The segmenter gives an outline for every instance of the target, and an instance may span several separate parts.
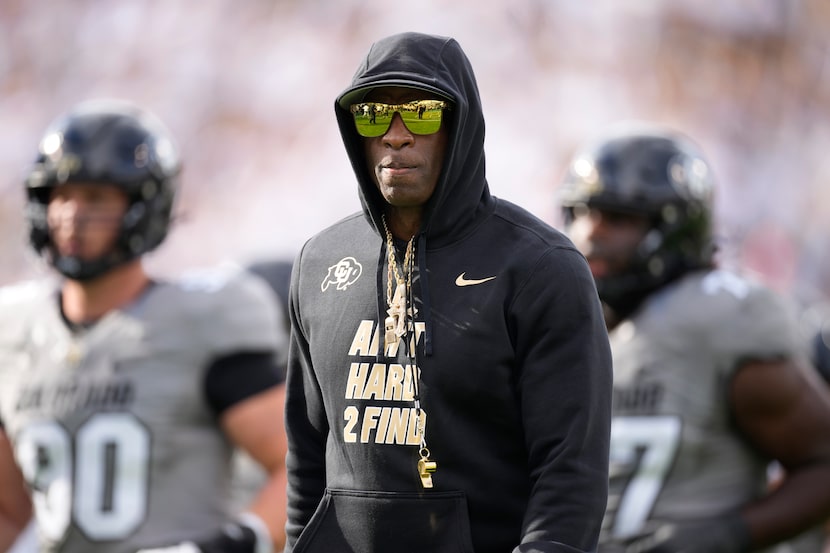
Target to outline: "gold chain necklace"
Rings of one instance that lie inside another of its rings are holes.
[[[407,290],[411,289],[411,268],[414,252],[414,235],[407,243],[402,270],[403,276],[398,270],[398,264],[394,242],[384,215],[383,220],[387,243],[388,265],[387,292],[388,315],[384,321],[385,335],[385,348],[387,348],[406,333],[406,319],[408,308]],[[396,284],[393,295],[393,282]]]
[[[388,259],[387,292],[388,315],[385,320],[384,348],[388,347],[406,334],[408,315],[412,317],[413,343],[406,346],[408,350],[417,346],[414,329],[414,305],[409,305],[409,292],[412,286],[412,271],[414,251],[414,236],[407,242],[402,269],[403,275],[399,272],[395,244],[384,215],[382,219],[386,236]],[[420,443],[419,456],[417,467],[422,486],[426,488],[433,488],[432,475],[437,470],[437,463],[429,458],[430,452],[426,444],[425,431],[426,414],[420,403],[418,368],[414,351],[410,351],[412,378],[415,389],[414,399]],[[393,280],[396,285],[393,295]]]

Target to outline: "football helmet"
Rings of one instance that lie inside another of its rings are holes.
[[[574,210],[581,206],[643,216],[649,220],[651,229],[645,236],[634,253],[624,274],[612,274],[596,279],[601,300],[618,311],[629,311],[649,293],[690,270],[711,266],[714,252],[712,237],[712,206],[714,182],[710,168],[696,145],[688,138],[667,129],[641,125],[627,125],[614,131],[575,156],[558,191],[566,231],[573,220]]]
[[[181,167],[179,155],[169,132],[154,115],[130,103],[114,100],[93,100],[82,103],[51,123],[40,142],[37,156],[25,180],[27,197],[26,212],[31,246],[62,274],[75,280],[88,280],[157,247],[167,235]],[[110,252],[98,259],[88,260],[59,255],[51,242],[46,213],[52,189],[66,184],[79,182],[114,185],[126,191],[129,202],[116,243]]]

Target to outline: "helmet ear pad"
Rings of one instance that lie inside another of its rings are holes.
[[[96,100],[80,104],[51,124],[41,140],[37,157],[25,181],[27,196],[26,217],[29,227],[30,245],[61,273],[70,278],[81,280],[93,278],[114,267],[154,249],[164,240],[169,230],[181,166],[180,159],[170,133],[154,115],[129,103],[110,100]],[[52,189],[70,183],[81,183],[117,186],[125,192],[129,202],[116,243],[108,254],[96,260],[64,258],[57,253],[51,243],[46,212]]]
[[[634,253],[626,272],[596,280],[601,299],[610,305],[630,309],[649,293],[691,270],[711,266],[714,252],[712,237],[712,200],[714,185],[712,175],[697,146],[684,136],[661,128],[638,127],[624,129],[602,139],[576,156],[559,191],[566,228],[570,224],[574,207],[579,205],[645,216],[651,223],[651,230],[647,233]]]

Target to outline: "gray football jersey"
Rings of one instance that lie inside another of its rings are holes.
[[[239,270],[218,270],[194,274],[178,281],[154,284],[134,305],[111,312],[87,330],[71,333],[61,316],[56,289],[35,283],[0,291],[0,416],[32,493],[41,551],[71,553],[133,553],[139,548],[199,538],[216,531],[227,518],[231,448],[205,398],[205,371],[216,357],[237,352],[279,349],[276,312],[265,283]]]
[[[765,492],[768,460],[760,457],[738,435],[730,418],[728,387],[733,372],[743,359],[801,355],[800,340],[790,312],[778,296],[729,272],[720,270],[690,275],[652,295],[633,316],[610,332],[614,369],[614,386],[609,499],[600,540],[606,552],[616,550],[610,544],[647,534],[666,521],[709,519],[733,510]]]

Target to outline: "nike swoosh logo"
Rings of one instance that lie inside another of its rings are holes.
[[[489,277],[481,279],[469,279],[465,278],[465,272],[463,272],[455,279],[455,284],[460,287],[467,286],[476,285],[492,280],[496,278],[496,276]]]

